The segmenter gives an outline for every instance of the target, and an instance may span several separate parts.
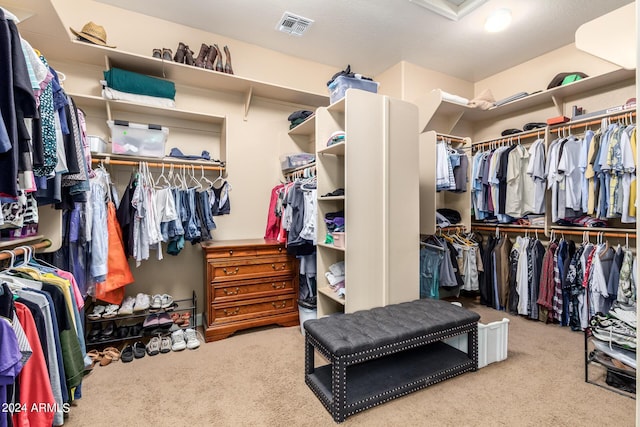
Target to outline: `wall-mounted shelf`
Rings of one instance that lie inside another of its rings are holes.
[[[486,110],[477,109],[443,99],[442,92],[436,89],[428,93],[417,101],[420,113],[419,131],[433,130],[445,133],[451,132],[458,122],[463,119],[473,122],[492,120],[521,111],[536,107],[555,106],[559,115],[563,115],[562,100],[584,93],[635,78],[635,70],[618,69],[613,71],[599,75],[586,78],[572,83],[547,90]]]
[[[332,289],[328,287],[320,287],[322,288],[318,288],[318,292],[326,296],[335,302],[339,303],[337,304],[345,305],[345,298],[340,296]]]

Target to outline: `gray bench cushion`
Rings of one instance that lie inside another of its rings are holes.
[[[348,314],[335,314],[324,318],[308,320],[304,324],[305,331],[316,339],[328,352],[336,356],[351,354],[366,350],[377,349],[383,346],[418,337],[477,322],[481,318],[477,313],[441,300],[423,299],[360,311]]]

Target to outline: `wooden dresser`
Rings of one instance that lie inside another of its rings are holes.
[[[273,324],[284,326],[294,326],[299,324],[298,303],[298,259],[287,254],[284,244],[260,239],[246,240],[208,241],[202,243],[205,259],[205,298],[204,320],[205,340],[209,342],[226,338],[238,330]]]

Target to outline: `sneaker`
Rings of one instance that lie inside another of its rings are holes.
[[[185,349],[186,347],[185,335],[182,329],[178,329],[180,330],[174,331],[171,335],[172,343],[171,347],[172,351],[181,351]]]
[[[171,307],[173,304],[174,300],[172,296],[167,294],[163,294],[161,297],[161,308],[165,309]]]
[[[133,297],[129,296],[127,297],[126,297],[119,309],[118,312],[119,315],[129,315],[133,314],[134,308],[135,300]]]
[[[168,336],[162,336],[160,340],[160,353],[167,353],[171,351],[172,345],[172,341],[170,337]]]
[[[154,356],[160,353],[160,337],[156,336],[152,338],[151,339],[146,346],[146,351],[149,356]]]
[[[148,309],[150,305],[150,297],[148,294],[138,293],[135,300],[135,304],[133,310],[134,312],[138,312],[143,311]]]
[[[186,340],[186,347],[189,349],[196,349],[200,346],[200,342],[194,329],[189,328],[184,330],[184,336]]]
[[[158,294],[151,296],[151,300],[149,308],[152,310],[156,311],[161,309],[162,307],[162,296]]]
[[[91,313],[87,314],[87,317],[91,320],[97,320],[101,318],[103,313],[105,312],[106,306],[102,305],[95,305],[93,306],[93,310]]]

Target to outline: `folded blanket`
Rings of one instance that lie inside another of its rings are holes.
[[[149,105],[151,106],[169,108],[175,108],[175,102],[173,99],[144,95],[140,95],[116,90],[107,86],[103,86],[102,94],[103,98],[111,100],[119,100],[133,102],[139,104]],[[106,81],[104,81],[105,85]]]
[[[120,91],[141,95],[145,95],[163,98],[175,99],[175,86],[173,82],[168,81],[125,70],[114,68],[103,72],[104,77],[107,82],[108,87]]]

